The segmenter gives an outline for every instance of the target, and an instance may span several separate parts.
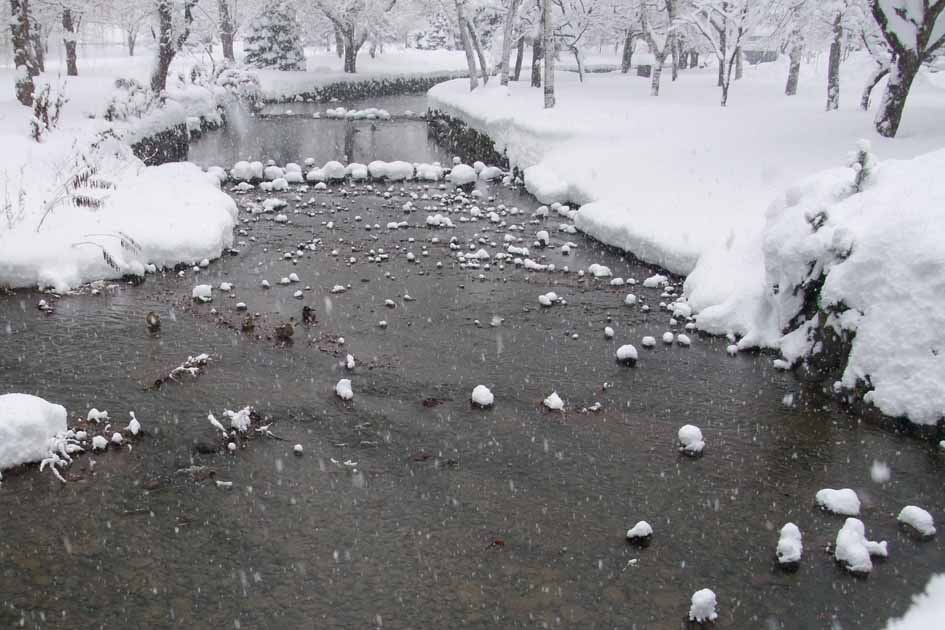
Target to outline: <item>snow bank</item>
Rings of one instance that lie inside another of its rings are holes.
[[[695,592],[692,596],[689,614],[689,619],[700,623],[708,621],[713,621],[718,619],[716,594],[710,589],[705,588]]]
[[[818,505],[831,512],[842,515],[849,516],[855,516],[859,514],[860,508],[860,502],[856,492],[851,489],[847,488],[837,490],[829,488],[825,488],[816,492],[816,501]]]
[[[0,396],[0,470],[27,463],[40,461],[49,456],[51,450],[50,441],[55,436],[67,430],[67,412],[63,406],[50,403],[42,398],[25,394],[13,393]]]
[[[924,592],[914,597],[912,605],[903,617],[892,619],[885,625],[885,630],[934,630],[940,628],[945,617],[945,574],[933,575],[929,581]]]
[[[797,564],[801,559],[803,550],[802,539],[802,535],[798,527],[793,523],[789,522],[781,528],[778,542],[776,552],[779,563],[784,565]]]
[[[159,267],[219,257],[224,249],[232,245],[237,208],[233,200],[219,189],[218,180],[191,163],[174,163],[148,168],[131,157],[131,165],[121,175],[113,192],[98,210],[68,205],[57,209],[50,214],[40,230],[36,232],[37,216],[29,216],[11,230],[0,232],[0,286],[41,286],[64,290],[90,280],[119,277],[127,273],[142,274],[147,263]]]
[[[936,532],[934,525],[934,520],[931,514],[923,508],[912,505],[906,505],[900,512],[896,520],[910,526],[924,536],[933,536]]]

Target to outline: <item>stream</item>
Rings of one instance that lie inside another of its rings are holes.
[[[933,444],[865,422],[772,367],[772,356],[750,353],[729,357],[725,339],[692,334],[692,346],[640,347],[641,337],[671,330],[662,289],[622,286],[573,273],[598,262],[619,277],[642,280],[660,271],[585,237],[558,231],[558,216],[531,223],[537,202],[519,187],[479,183],[481,197],[444,207],[437,184],[407,182],[272,193],[288,201],[286,225],[249,212],[264,196],[236,195],[243,219],[237,255],[214,260],[208,269],[152,275],[140,286],[116,282],[96,295],[87,290],[55,300],[55,314],[46,316],[34,306],[45,295],[25,290],[0,295],[0,370],[3,391],[33,393],[64,405],[74,418],[94,407],[108,410],[116,427],[134,410],[146,433],[127,447],[77,457],[61,482],[34,466],[6,472],[0,487],[0,627],[49,628],[686,628],[690,595],[707,586],[719,597],[719,628],[883,628],[888,617],[902,614],[933,573],[945,570],[943,536],[921,541],[897,525],[896,515],[906,503],[923,506],[943,521],[945,460]],[[430,140],[422,120],[362,121],[317,120],[293,103],[207,133],[191,146],[191,161],[228,167],[241,158],[292,161],[450,160],[452,152]],[[863,579],[844,571],[828,552],[845,518],[817,509],[813,495],[823,487],[856,489],[869,539],[889,541],[889,557]],[[559,271],[530,271],[514,265],[463,266],[448,245],[454,236],[464,253],[504,251],[503,234],[521,236],[529,247],[537,229],[550,231],[551,247],[531,253]],[[248,405],[263,415],[277,439],[257,436],[229,454],[206,417]],[[796,573],[780,570],[774,556],[779,527],[794,521],[804,534],[804,557]],[[676,451],[676,431],[687,422],[700,426],[708,444],[704,456],[690,459]],[[210,354],[205,372],[148,388],[189,355]],[[329,105],[424,111],[423,95]],[[461,223],[472,207],[522,210],[500,218],[525,230],[512,233],[485,218]],[[649,547],[629,546],[624,532],[641,519],[655,530]],[[492,409],[472,408],[469,393],[483,383],[497,398]],[[613,352],[624,342],[641,350],[636,367],[618,365]],[[214,301],[196,305],[190,290],[200,282],[214,285]],[[456,228],[428,229],[423,220],[431,213],[448,214]],[[870,480],[873,461],[888,463],[893,475],[885,484]],[[257,314],[253,333],[242,332],[238,301]],[[340,378],[351,378],[355,398],[345,403],[333,391]],[[565,400],[565,412],[549,412],[541,401],[554,390]],[[297,323],[291,344],[281,342],[275,332],[291,316]],[[163,321],[160,333],[148,333],[143,316],[153,309]],[[567,301],[544,309],[537,298],[550,290]],[[315,309],[317,324],[300,323],[303,304]],[[278,280],[295,272],[301,281],[283,287]],[[343,364],[349,352],[357,362],[350,372]],[[624,306],[629,291],[641,304]]]

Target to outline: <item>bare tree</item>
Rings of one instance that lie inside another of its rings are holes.
[[[469,75],[470,85],[470,91],[475,90],[478,86],[476,63],[472,47],[470,34],[468,30],[468,22],[465,17],[464,12],[464,4],[465,0],[455,0],[455,7],[457,15],[457,23],[459,30],[461,43],[465,53]]]
[[[234,46],[235,31],[236,31],[233,17],[230,6],[230,0],[218,0],[218,11],[220,31],[220,37],[224,58],[230,61],[235,61]]]
[[[10,0],[11,18],[9,23],[11,30],[11,40],[14,51],[14,64],[16,68],[15,89],[17,99],[22,104],[30,107],[33,103],[34,89],[33,77],[39,74],[31,39],[31,14],[29,0]]]
[[[158,23],[159,28],[157,58],[151,77],[151,88],[156,94],[166,89],[166,83],[169,70],[175,56],[183,47],[189,37],[194,18],[193,9],[200,0],[183,0],[183,19],[181,27],[175,28],[174,19],[174,0],[156,0]]]
[[[502,50],[501,65],[500,84],[504,86],[508,85],[509,79],[509,67],[510,63],[514,23],[518,12],[520,0],[508,0],[508,8],[504,23]]]
[[[542,35],[544,54],[544,107],[547,109],[555,107],[554,61],[555,51],[554,26],[551,12],[552,0],[543,0],[543,28]]]

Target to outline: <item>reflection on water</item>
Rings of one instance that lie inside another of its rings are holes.
[[[638,368],[624,368],[613,360],[614,347],[669,328],[658,290],[633,291],[654,309],[648,314],[622,305],[625,289],[567,274],[461,268],[448,247],[450,236],[497,253],[505,232],[479,220],[448,231],[364,229],[403,219],[420,226],[427,212],[405,213],[399,191],[391,200],[352,186],[347,196],[323,194],[301,213],[288,193],[290,223],[248,222],[240,255],[221,259],[197,275],[150,277],[146,284],[57,300],[55,316],[35,310],[39,295],[22,291],[0,297],[0,373],[3,390],[41,394],[79,415],[91,407],[107,408],[120,425],[133,409],[148,433],[133,448],[83,456],[67,471],[73,480],[65,486],[33,468],[7,474],[0,489],[0,625],[33,628],[368,628],[565,628],[683,628],[691,592],[707,585],[720,595],[720,628],[881,628],[945,562],[943,536],[921,543],[896,526],[895,513],[908,502],[939,512],[945,501],[943,458],[926,443],[878,430],[798,390],[791,375],[772,370],[769,356],[724,354],[725,339],[697,337],[690,348],[660,347],[642,353]],[[822,487],[852,487],[861,495],[869,538],[889,541],[890,555],[867,580],[850,577],[824,552],[844,520],[813,508],[813,496]],[[249,404],[273,420],[278,440],[258,438],[236,455],[198,453],[194,444],[214,438],[205,414]],[[198,147],[210,164],[253,158],[340,160],[344,146],[309,135],[295,154],[283,144],[301,134],[278,132],[282,140],[249,136],[214,156],[209,133]],[[582,237],[555,232],[549,220],[554,246],[541,253],[561,268],[605,264],[617,275],[641,280],[654,271]],[[777,528],[790,519],[804,532],[805,557],[797,574],[785,574],[773,567]],[[147,392],[143,386],[196,352],[210,352],[215,359],[201,377]],[[677,455],[674,434],[685,422],[700,425],[709,443],[704,457],[693,460]],[[317,309],[318,325],[298,327],[292,346],[279,347],[272,338],[274,326],[299,313],[304,303]],[[487,186],[480,201],[531,210],[538,204],[518,190]],[[407,150],[409,138],[390,135],[380,157],[429,160],[439,149]],[[213,304],[193,306],[188,298],[194,282],[233,282],[233,296],[216,291]],[[642,518],[656,529],[651,547],[637,550],[622,539],[627,528]],[[481,383],[497,395],[494,410],[471,409],[468,394]],[[256,338],[239,333],[238,300],[259,314]],[[314,236],[325,241],[294,264],[281,254]],[[566,414],[549,414],[539,402],[554,389],[566,400]],[[889,484],[872,483],[868,468],[878,458],[894,471]],[[346,405],[332,394],[339,378],[352,378],[356,398]],[[156,310],[165,322],[159,336],[146,333],[143,314]],[[540,309],[536,296],[554,289],[568,305]],[[382,247],[392,258],[371,264],[366,256]],[[407,183],[407,193],[431,195],[437,189]],[[423,135],[422,123],[403,123],[401,133]],[[176,471],[193,465],[208,467],[198,478]],[[780,404],[785,392],[797,392],[798,408]],[[358,361],[353,373],[341,366],[349,351]],[[556,248],[567,240],[577,245],[567,257]],[[300,285],[275,285],[294,271]],[[605,324],[618,331],[615,341],[603,338]],[[291,297],[296,287],[309,285],[302,301]],[[257,134],[281,128],[256,122]],[[599,400],[601,413],[579,412]],[[344,294],[330,293],[335,284],[351,285]],[[539,227],[522,218],[529,238]],[[233,481],[232,489],[217,488],[214,480]]]

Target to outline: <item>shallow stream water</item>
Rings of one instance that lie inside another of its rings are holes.
[[[435,628],[684,628],[691,593],[708,586],[720,597],[719,628],[881,628],[945,563],[942,535],[922,542],[897,526],[895,516],[904,504],[921,504],[943,520],[945,459],[931,444],[865,423],[801,388],[792,375],[773,370],[770,355],[724,353],[727,340],[693,335],[692,347],[640,348],[640,337],[672,330],[660,290],[614,286],[571,272],[528,272],[517,266],[463,269],[447,242],[498,253],[507,232],[531,241],[537,229],[550,230],[553,246],[532,255],[573,271],[596,262],[638,282],[658,271],[582,237],[558,232],[559,218],[530,223],[536,201],[513,187],[482,185],[475,206],[522,209],[501,219],[526,228],[515,233],[483,219],[462,223],[472,204],[451,204],[455,230],[422,227],[427,214],[443,211],[438,187],[412,183],[288,193],[288,225],[248,212],[262,197],[237,195],[244,219],[236,256],[223,257],[204,270],[151,276],[140,286],[121,284],[56,300],[52,316],[37,311],[38,292],[0,294],[0,376],[3,390],[33,393],[65,405],[73,417],[104,407],[120,427],[133,409],[147,432],[128,447],[76,458],[65,485],[34,466],[6,473],[0,489],[0,625],[33,628]],[[450,153],[428,140],[422,121],[379,123],[346,140],[355,123],[300,118],[248,118],[224,131],[207,134],[191,149],[195,162],[228,166],[238,159],[370,159],[446,160]],[[845,519],[816,509],[813,495],[823,487],[852,487],[860,494],[868,537],[889,542],[890,556],[867,579],[848,575],[826,550]],[[229,455],[205,416],[254,405],[280,439],[257,437]],[[791,520],[803,530],[805,555],[797,573],[781,572],[773,559],[778,529]],[[149,390],[155,379],[200,351],[213,356],[206,372]],[[708,443],[704,456],[693,460],[676,452],[675,431],[685,423],[700,425]],[[623,533],[642,518],[656,530],[650,547],[629,547]],[[211,304],[191,303],[194,284],[233,282],[232,295],[215,289]],[[497,401],[490,411],[471,408],[468,395],[478,383],[491,387]],[[642,353],[634,368],[616,364],[613,353],[620,343],[634,343]],[[883,485],[870,480],[873,460],[888,463],[893,477]],[[554,390],[566,401],[564,414],[545,411],[540,402]],[[345,404],[333,394],[339,378],[351,378],[355,398]],[[253,333],[241,332],[240,300],[258,315]],[[291,344],[280,343],[274,330],[293,316],[297,323]],[[152,309],[163,318],[160,333],[147,333],[143,316]],[[555,290],[568,304],[541,308],[537,297]],[[316,309],[317,324],[300,325],[303,304]],[[652,311],[622,305],[632,290]],[[315,245],[293,262],[283,257],[302,243]],[[301,282],[282,287],[277,282],[294,271]],[[405,220],[414,227],[388,231],[387,222]],[[350,373],[342,364],[348,352],[358,363]],[[605,324],[617,330],[614,341],[603,338]],[[577,244],[567,257],[558,248],[567,241]],[[390,259],[369,263],[372,248]],[[581,411],[599,401],[599,413]]]

